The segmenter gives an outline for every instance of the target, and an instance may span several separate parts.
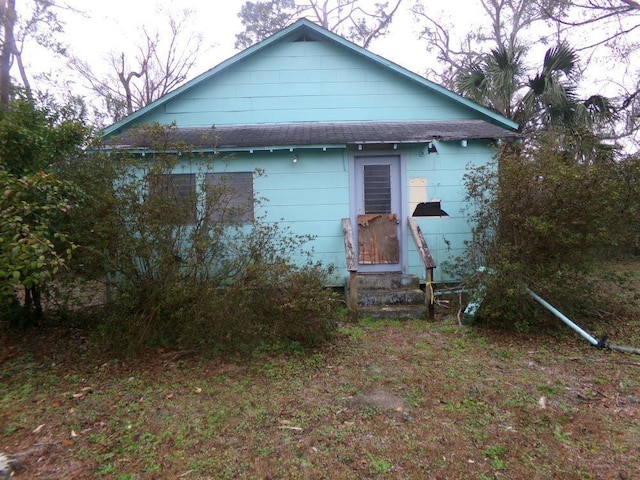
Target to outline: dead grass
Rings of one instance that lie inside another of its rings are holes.
[[[265,353],[249,358],[216,359],[197,352],[158,351],[141,360],[119,360],[98,355],[80,330],[70,335],[52,330],[12,341],[0,366],[0,451],[14,456],[23,468],[17,478],[82,479],[86,478],[141,479],[171,478],[328,479],[388,478],[401,479],[488,479],[495,478],[632,479],[640,470],[637,443],[640,436],[640,358],[596,350],[571,333],[520,334],[461,328],[454,319],[435,322],[367,322],[346,326],[332,347],[309,352]]]

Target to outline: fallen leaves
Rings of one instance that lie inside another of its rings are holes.
[[[84,397],[88,394],[92,393],[93,392],[93,388],[89,386],[86,386],[81,388],[79,392],[76,393],[71,395],[71,398],[75,399],[79,399]]]

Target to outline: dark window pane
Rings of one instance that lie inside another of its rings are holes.
[[[391,206],[391,174],[390,165],[364,165],[364,209],[366,214],[377,213],[392,213]]]
[[[195,174],[165,174],[161,175],[155,175],[150,178],[149,182],[150,195],[159,195],[165,200],[172,203],[178,207],[178,213],[185,223],[191,223],[195,222],[196,216],[196,206],[197,202],[196,191],[196,183]]]
[[[231,173],[206,173],[205,178],[207,189],[206,209],[210,219],[220,222],[239,223],[253,222],[254,213],[253,172],[233,172]]]

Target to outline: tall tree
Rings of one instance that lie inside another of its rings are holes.
[[[577,50],[587,62],[587,66],[593,65],[592,71],[607,72],[601,79],[602,84],[615,92],[616,109],[620,119],[615,130],[608,134],[613,138],[624,138],[635,143],[636,149],[640,146],[640,73],[638,66],[640,58],[640,3],[636,0],[554,0],[563,7],[555,10],[541,2],[536,2],[548,17],[565,35],[583,39],[582,43],[577,46]]]
[[[523,55],[522,47],[525,43],[525,37],[532,38],[535,34],[537,43],[557,43],[558,39],[554,31],[544,24],[551,12],[555,13],[564,7],[553,0],[541,0],[537,3],[530,0],[479,0],[482,11],[478,17],[481,22],[463,34],[450,22],[445,21],[445,12],[437,12],[429,5],[425,6],[422,0],[417,0],[411,9],[419,26],[419,38],[425,42],[428,50],[433,51],[437,57],[438,65],[427,70],[426,74],[449,88],[454,88],[457,72],[470,64],[479,64],[484,53],[494,49],[501,52],[511,52],[519,56]]]
[[[16,18],[15,5],[15,0],[3,0],[0,4],[0,17],[2,21],[3,38],[2,39],[2,50],[0,53],[0,108],[6,110],[9,104],[11,81],[10,75],[12,55],[14,50],[14,30]]]
[[[112,52],[108,59],[108,75],[99,74],[88,62],[76,57],[71,59],[70,64],[88,83],[93,92],[103,101],[110,120],[116,121],[151,103],[181,84],[187,79],[201,52],[202,36],[189,31],[190,18],[196,13],[190,10],[184,10],[177,15],[168,14],[168,31],[154,30],[142,26],[141,40],[135,47],[136,52],[132,55],[127,52]]]
[[[471,63],[463,67],[458,73],[456,80],[457,90],[468,97],[520,123],[523,129],[560,126],[565,127],[597,127],[612,119],[614,113],[608,99],[600,95],[593,95],[586,99],[581,99],[576,93],[576,81],[580,71],[577,52],[564,43],[560,44],[547,50],[540,70],[536,73],[527,70],[524,60],[525,48],[516,45],[512,50],[502,47],[482,56],[479,63]]]
[[[420,27],[420,37],[437,57],[438,62],[427,70],[427,74],[449,88],[455,89],[457,72],[468,69],[470,65],[481,65],[492,50],[504,53],[511,52],[529,61],[539,48],[570,40],[573,51],[580,57],[582,68],[580,77],[574,79],[575,92],[580,92],[588,82],[589,90],[599,93],[587,107],[594,112],[604,106],[597,103],[603,94],[611,98],[609,108],[617,114],[617,121],[608,125],[605,139],[616,140],[624,138],[627,142],[635,136],[636,145],[640,145],[639,113],[640,109],[640,76],[636,66],[640,60],[640,36],[635,34],[640,26],[640,2],[632,0],[482,0],[478,2],[484,15],[477,15],[478,23],[461,36],[451,23],[442,19],[446,16],[426,7],[422,0],[416,0],[413,10]],[[523,75],[525,79],[529,73],[525,71]],[[545,79],[538,77],[539,83]]]
[[[456,75],[456,89],[465,96],[494,110],[511,119],[515,119],[517,108],[518,95],[524,84],[526,71],[523,55],[526,49],[516,45],[512,47],[499,47],[478,59],[478,63],[470,62],[466,65],[462,65]]]
[[[403,0],[394,0],[390,3],[375,3],[365,0],[258,0],[245,2],[238,15],[241,19],[244,30],[236,36],[236,48],[246,48],[262,40],[300,18],[306,17],[327,29],[339,34],[367,49],[372,41],[387,34],[391,23]]]
[[[64,26],[58,15],[59,9],[69,9],[65,4],[51,0],[25,0],[16,6],[16,0],[0,0],[0,63],[0,108],[7,109],[11,98],[12,82],[11,73],[14,65],[18,68],[20,83],[28,99],[33,100],[33,94],[31,82],[25,64],[25,49],[29,42],[34,42],[55,54],[60,54],[64,52],[63,46],[57,39],[57,34],[61,32]]]

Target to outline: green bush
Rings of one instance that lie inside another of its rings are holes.
[[[25,326],[40,322],[43,313],[42,292],[67,264],[75,247],[64,227],[67,218],[74,209],[81,194],[72,183],[59,178],[56,167],[67,159],[81,154],[81,147],[88,133],[80,113],[71,104],[63,107],[44,103],[36,104],[17,95],[0,114],[0,233],[0,302],[10,304],[0,309],[0,319],[8,319],[7,324]],[[17,291],[23,306],[15,303]]]
[[[115,151],[109,156],[94,153],[82,176],[82,182],[91,182],[98,171],[101,179],[85,207],[83,216],[76,216],[79,247],[75,265],[88,276],[106,275],[110,280],[107,290],[112,292],[101,331],[113,346],[125,349],[173,345],[248,350],[265,343],[294,342],[303,345],[316,345],[328,340],[334,330],[337,311],[333,294],[326,287],[331,267],[311,263],[309,254],[304,247],[311,237],[294,235],[279,224],[258,217],[247,223],[248,217],[232,199],[236,192],[223,181],[217,184],[206,183],[205,172],[214,171],[200,159],[193,159],[189,147],[162,143],[170,128],[156,125],[145,129],[144,135],[159,139],[151,153],[139,158]],[[197,171],[195,187],[178,191],[178,186],[160,182],[183,169],[188,172]],[[293,264],[292,258],[306,258],[304,265]]]
[[[601,148],[594,137],[591,151],[583,141],[578,152],[559,141],[557,132],[546,132],[532,140],[526,148],[516,144],[503,146],[498,156],[499,163],[472,169],[466,175],[467,200],[474,234],[463,257],[453,263],[454,271],[465,278],[468,285],[483,299],[479,317],[495,324],[527,328],[548,317],[547,313],[534,303],[525,290],[529,287],[569,316],[586,320],[600,318],[603,311],[615,309],[622,299],[603,294],[600,265],[615,250],[634,243],[638,237],[640,191],[638,183],[630,182],[628,178],[637,178],[638,160],[616,161],[610,149]],[[483,274],[478,274],[480,267],[485,267]]]

